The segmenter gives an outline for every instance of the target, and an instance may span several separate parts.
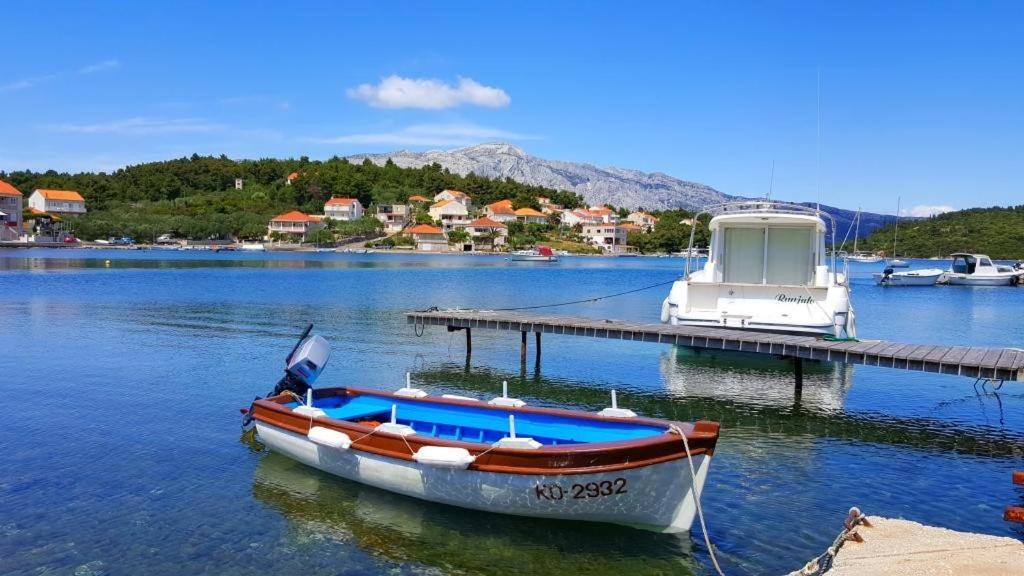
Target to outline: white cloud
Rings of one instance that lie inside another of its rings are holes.
[[[10,82],[6,84],[0,85],[0,93],[6,93],[24,90],[32,88],[39,84],[55,78],[57,75],[48,75],[38,77],[21,79]]]
[[[467,146],[490,140],[531,140],[539,137],[471,124],[419,124],[392,131],[350,134],[331,138],[312,138],[308,141],[324,144],[381,144],[418,147],[427,146]]]
[[[117,68],[122,64],[117,59],[109,59],[103,61],[91,64],[83,67],[77,71],[81,74],[91,74],[97,72]]]
[[[53,125],[46,127],[51,131],[64,133],[138,135],[181,133],[206,133],[224,130],[224,125],[208,122],[202,119],[191,118],[171,119],[156,119],[140,117],[126,119],[94,124],[65,124]]]
[[[456,87],[440,80],[423,78],[406,78],[394,75],[382,79],[378,85],[364,84],[346,91],[348,97],[366,102],[371,106],[381,108],[393,108],[444,109],[467,105],[495,108],[509,106],[510,96],[503,89],[485,86],[469,78],[459,78]]]
[[[956,208],[946,205],[918,205],[905,209],[901,210],[900,216],[921,217],[928,217],[944,213],[955,211]]]

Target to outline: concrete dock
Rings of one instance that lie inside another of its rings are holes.
[[[869,517],[872,527],[862,526],[857,529],[864,541],[860,543],[849,541],[841,548],[831,570],[826,573],[830,576],[880,576],[884,575],[943,576],[955,575],[990,576],[1024,575],[1024,543],[1012,538],[969,533],[928,526],[906,520]]]

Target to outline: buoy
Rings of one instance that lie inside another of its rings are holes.
[[[489,405],[518,408],[526,405],[526,403],[519,399],[508,397],[508,385],[507,381],[503,381],[502,386],[502,396],[493,399],[488,402]]]
[[[110,267],[111,265],[111,260],[107,259],[106,261],[105,259],[105,265],[106,267]]]
[[[346,434],[336,430],[318,426],[310,427],[307,437],[309,440],[319,445],[336,449],[347,450],[351,445],[351,438]]]

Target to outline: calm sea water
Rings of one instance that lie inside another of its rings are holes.
[[[723,422],[722,435],[704,497],[710,533],[728,574],[778,574],[795,568],[827,547],[851,504],[877,514],[986,533],[1024,537],[1000,518],[1003,506],[1024,500],[1010,482],[1011,470],[1024,468],[1024,388],[1015,383],[981,389],[968,379],[863,367],[812,366],[801,399],[795,399],[786,365],[674,350],[667,346],[552,336],[545,339],[543,363],[520,372],[517,335],[475,332],[473,361],[465,364],[462,336],[434,328],[417,337],[402,317],[402,310],[439,307],[505,307],[573,300],[670,280],[680,272],[682,260],[568,258],[556,265],[510,263],[496,257],[309,254],[224,254],[167,252],[0,250],[0,371],[6,408],[0,427],[0,574],[560,574],[707,574],[709,561],[699,531],[683,537],[615,527],[495,516],[410,500],[329,476],[268,452],[240,430],[239,408],[272,387],[297,335],[308,321],[334,345],[333,359],[318,385],[353,385],[395,389],[409,370],[415,384],[433,391],[492,396],[507,379],[514,394],[534,404],[599,410],[617,388],[621,403],[645,415],[682,419],[707,418]],[[872,286],[869,276],[880,264],[854,267],[854,298],[861,336],[934,343],[1024,346],[1024,289],[951,287],[887,289]],[[666,287],[557,310],[561,313],[656,322]]]

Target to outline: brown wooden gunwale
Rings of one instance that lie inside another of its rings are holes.
[[[288,396],[279,396],[255,401],[254,418],[260,422],[303,435],[314,425],[345,432],[353,441],[352,449],[388,457],[412,461],[412,452],[423,446],[445,446],[465,448],[473,455],[483,455],[469,467],[473,470],[524,475],[560,474],[569,475],[619,471],[642,467],[687,457],[682,442],[674,433],[642,439],[558,446],[546,446],[533,450],[523,449],[493,448],[488,444],[440,439],[418,435],[404,437],[384,432],[376,432],[368,436],[375,428],[354,422],[326,418],[312,418],[295,413],[284,405],[294,400]],[[465,406],[511,413],[532,413],[567,416],[575,418],[624,423],[621,419],[559,409],[530,407],[512,408],[490,406],[485,403],[445,398],[407,398],[380,391],[350,388],[332,388],[315,391],[315,398],[343,395],[369,395],[402,400],[436,404]],[[674,424],[686,433],[692,455],[712,455],[718,438],[718,423],[702,421],[692,424],[637,417],[628,421],[667,428]]]

